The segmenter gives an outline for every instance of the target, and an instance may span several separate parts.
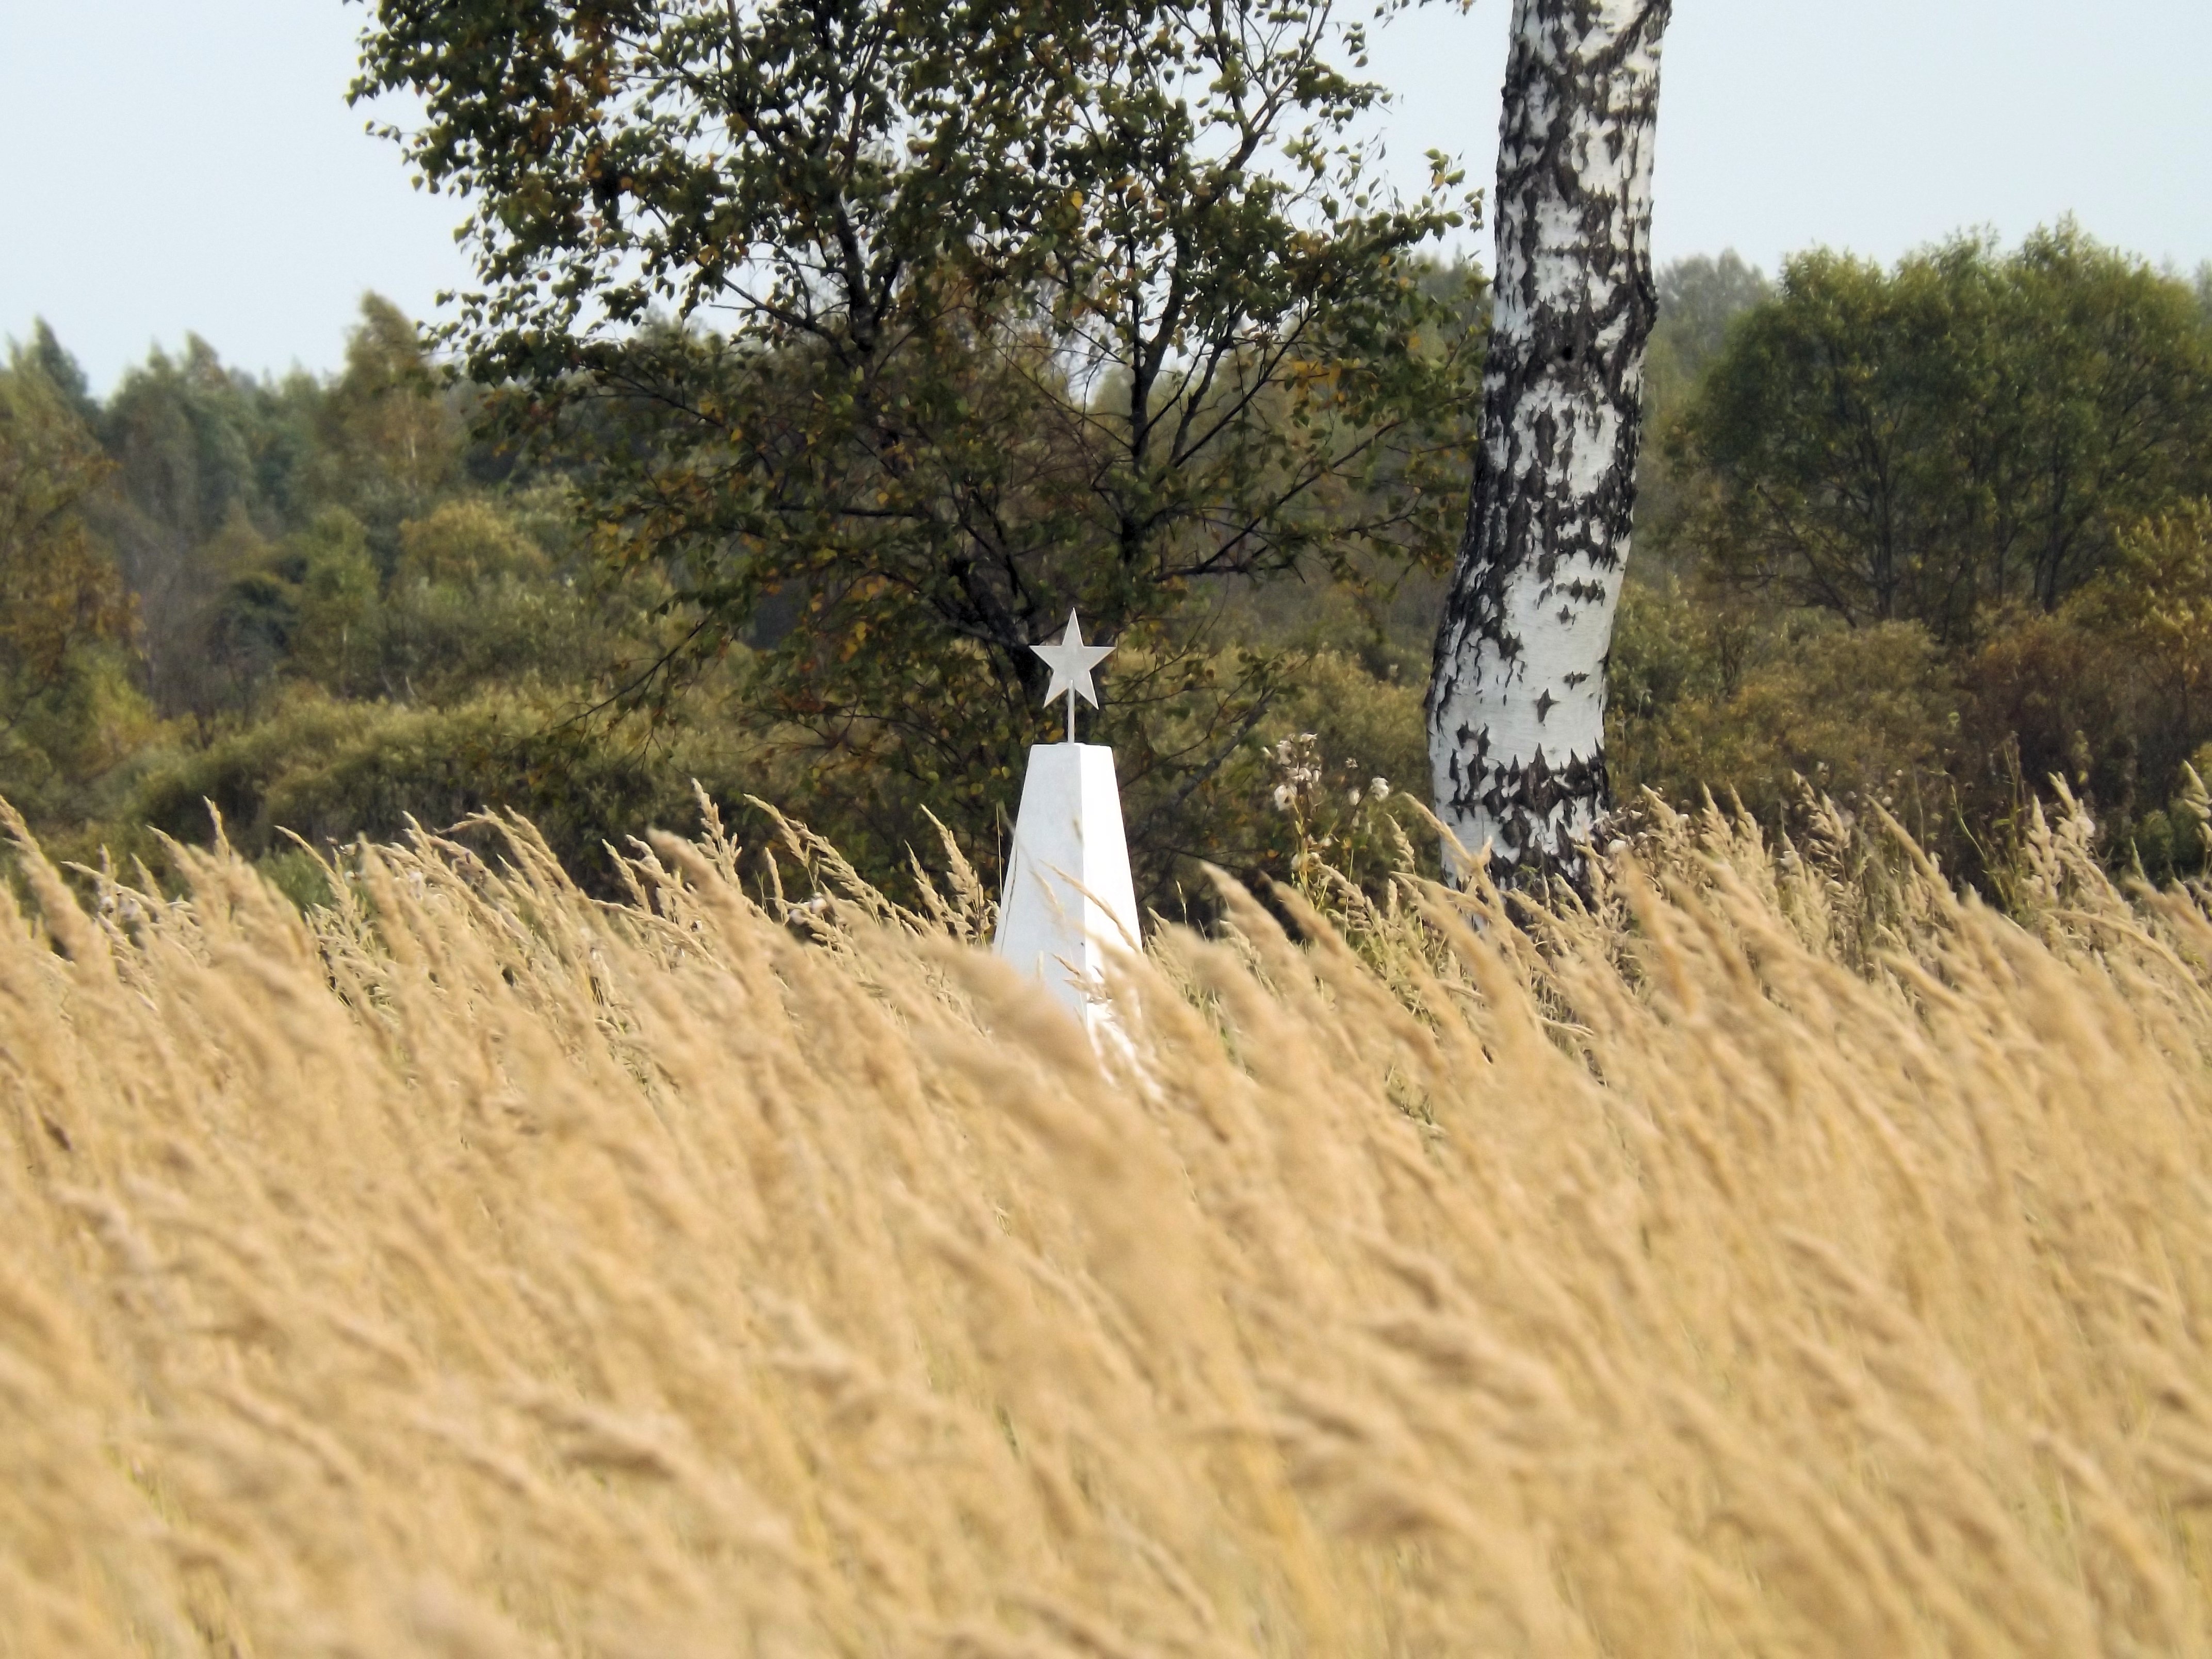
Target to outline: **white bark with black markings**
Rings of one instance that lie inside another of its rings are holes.
[[[1494,209],[1497,240],[1493,317],[1468,523],[1440,629],[1427,710],[1437,813],[1470,854],[1489,846],[1493,871],[1580,869],[1576,848],[1591,840],[1610,805],[1604,745],[1606,668],[1634,502],[1645,347],[1656,308],[1649,245],[1661,43],[1672,0],[1515,0]]]

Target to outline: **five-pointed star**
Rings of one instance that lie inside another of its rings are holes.
[[[1051,681],[1044,697],[1047,707],[1063,696],[1079,696],[1094,708],[1099,707],[1091,670],[1116,647],[1110,646],[1087,646],[1082,640],[1076,612],[1072,607],[1066,631],[1057,644],[1032,646],[1032,649],[1051,668]]]

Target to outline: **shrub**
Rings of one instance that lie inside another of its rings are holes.
[[[1301,655],[1255,719],[1246,740],[1184,799],[1182,819],[1194,838],[1170,848],[1176,859],[1152,902],[1188,920],[1210,915],[1213,892],[1197,866],[1200,860],[1230,870],[1255,884],[1297,878],[1315,859],[1370,890],[1379,891],[1396,863],[1401,834],[1408,835],[1427,858],[1433,837],[1411,803],[1428,799],[1428,769],[1420,685],[1372,672],[1359,655],[1326,648]],[[1134,817],[1153,810],[1148,790],[1134,790],[1128,811]]]
[[[604,848],[642,825],[687,828],[698,823],[691,782],[696,777],[728,802],[756,785],[740,755],[703,732],[680,732],[655,742],[633,728],[562,723],[562,706],[499,692],[442,709],[295,696],[270,718],[191,753],[175,753],[146,775],[119,818],[118,842],[141,849],[140,823],[185,842],[205,841],[212,805],[234,845],[251,857],[283,853],[286,830],[318,847],[404,834],[410,821],[440,830],[488,808],[528,812],[562,860],[598,891],[615,880]]]
[[[1737,798],[1761,821],[1778,825],[1802,799],[1800,778],[1839,799],[1904,804],[1923,833],[1932,828],[1922,802],[1956,757],[1961,706],[1951,669],[1930,635],[1916,623],[1888,623],[1853,629],[1817,612],[1792,612],[1773,622],[1692,602],[1678,582],[1657,587],[1633,585],[1626,595],[1615,640],[1608,743],[1616,789],[1624,799],[1645,787],[1685,800],[1707,788]]]

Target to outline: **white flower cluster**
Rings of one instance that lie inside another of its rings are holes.
[[[1273,791],[1273,801],[1278,811],[1291,811],[1303,794],[1316,788],[1322,781],[1322,771],[1316,733],[1306,732],[1281,739],[1269,754],[1279,778]]]
[[[1317,733],[1309,732],[1282,738],[1272,747],[1258,745],[1276,772],[1278,780],[1271,793],[1276,811],[1288,814],[1303,802],[1318,799],[1324,771]],[[1376,775],[1364,786],[1355,784],[1346,791],[1347,803],[1355,809],[1370,800],[1379,803],[1389,799],[1393,788],[1387,778]],[[1344,770],[1356,773],[1359,763],[1355,758],[1344,761]]]

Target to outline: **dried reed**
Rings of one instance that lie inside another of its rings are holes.
[[[632,857],[630,906],[584,897],[520,823],[491,862],[453,839],[363,849],[308,920],[228,854],[179,852],[185,898],[104,878],[82,907],[14,823],[27,904],[0,896],[0,1655],[658,1655],[2199,1654],[2212,1650],[2205,1509],[2212,1497],[2212,925],[2191,895],[2124,897],[2090,862],[2075,819],[2042,830],[2021,880],[2022,922],[1959,898],[1910,857],[1865,860],[1847,832],[1773,854],[1743,824],[1663,814],[1592,902],[1540,910],[1407,884],[1391,904],[1291,905],[1300,941],[1233,889],[1227,938],[1167,932],[1119,983],[1122,1035],[1101,1060],[1050,1002],[968,943],[988,922],[971,876],[913,915],[880,901],[751,899],[721,830]]]

